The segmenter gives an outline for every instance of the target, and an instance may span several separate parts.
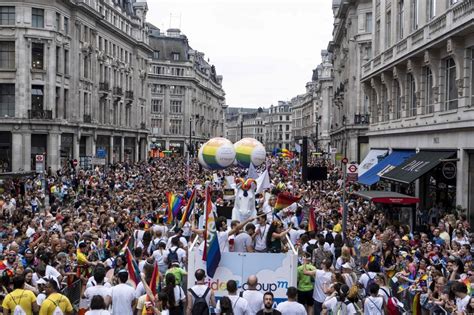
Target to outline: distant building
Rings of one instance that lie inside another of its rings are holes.
[[[265,118],[265,148],[270,152],[276,148],[294,149],[292,134],[292,121],[291,102],[279,101],[277,106],[270,105],[268,114]]]
[[[181,33],[179,29],[169,29],[166,34],[161,33],[159,29],[150,25],[150,45],[153,50],[148,71],[149,82],[151,89],[149,98],[151,107],[150,117],[151,121],[150,148],[165,149],[174,151],[183,154],[191,147],[191,152],[195,152],[199,145],[211,138],[225,135],[224,128],[225,92],[222,88],[222,76],[217,74],[214,66],[205,61],[204,54],[192,49],[189,45],[187,37]]]
[[[244,108],[236,108],[228,107],[226,115],[226,137],[234,143],[238,141],[242,138],[252,138],[256,139],[264,144],[265,142],[265,118],[268,113],[268,109],[260,108],[256,109]]]

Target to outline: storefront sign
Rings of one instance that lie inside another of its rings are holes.
[[[358,164],[354,164],[348,164],[347,167],[347,182],[354,182],[358,180]]]
[[[451,162],[445,162],[442,167],[442,171],[443,175],[446,179],[453,179],[456,177],[456,173],[457,169],[455,163]]]
[[[101,159],[105,159],[107,154],[107,153],[106,149],[101,147],[102,148],[97,148],[96,151],[96,157]]]
[[[35,158],[35,165],[36,173],[43,173],[44,171],[44,155],[36,155]]]

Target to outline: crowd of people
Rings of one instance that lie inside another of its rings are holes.
[[[207,312],[222,314],[380,314],[398,315],[406,312],[429,314],[474,314],[474,271],[472,257],[470,226],[465,216],[438,207],[425,226],[414,229],[389,217],[383,210],[349,192],[358,189],[353,184],[347,192],[347,230],[343,234],[342,209],[343,182],[340,169],[325,161],[329,174],[328,181],[302,183],[298,163],[277,157],[268,157],[265,167],[270,174],[271,186],[256,196],[257,216],[243,222],[229,221],[226,217],[218,216],[216,222],[221,252],[281,253],[295,248],[298,256],[297,285],[287,288],[287,301],[275,306],[273,292],[260,292],[255,288],[258,280],[254,274],[248,278],[245,291],[232,279],[226,283],[227,295],[219,299],[206,283],[206,270],[187,270],[188,248],[196,235],[202,239],[202,227],[199,223],[204,211],[204,186],[211,185],[213,193],[212,199],[217,208],[228,204],[222,190],[226,176],[245,177],[247,170],[232,168],[215,172],[203,170],[197,162],[186,163],[185,158],[167,157],[140,163],[125,163],[87,170],[66,168],[57,172],[47,171],[41,176],[4,180],[0,202],[0,295],[3,314],[33,314],[50,315],[84,313],[88,315],[104,314],[199,314]],[[176,218],[169,222],[167,192],[182,195],[184,200],[198,187],[194,211],[184,224],[179,223],[185,204]],[[297,206],[275,211],[275,204],[282,191],[298,197]],[[140,273],[139,281],[133,282],[126,248],[132,254]],[[156,268],[160,271],[158,293],[150,293],[149,284]],[[188,289],[186,281],[188,272],[194,274],[197,283]],[[309,226],[310,213],[314,213],[315,226]]]

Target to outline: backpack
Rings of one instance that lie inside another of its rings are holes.
[[[398,299],[390,295],[385,289],[382,288],[380,289],[386,293],[388,297],[387,306],[387,314],[390,315],[401,315],[401,313],[398,306]]]
[[[174,251],[170,249],[170,250],[167,257],[168,264],[170,264],[175,261],[179,261],[178,257],[177,252],[179,248],[178,246]]]
[[[366,273],[369,279],[365,288],[366,296],[369,296],[370,295],[369,290],[372,284],[375,284],[375,275],[372,279],[369,274],[370,273]]]
[[[24,309],[22,308],[20,304],[22,296],[23,296],[24,291],[23,291],[18,302],[18,304],[14,299],[12,295],[12,299],[13,301],[16,305],[14,309],[13,314],[14,315],[26,315],[26,313]]]
[[[205,315],[209,314],[209,307],[206,301],[206,297],[210,290],[209,286],[201,297],[199,297],[190,287],[189,291],[192,295],[194,298],[194,302],[192,308],[191,314],[194,315]]]
[[[342,302],[338,301],[336,305],[335,310],[333,313],[333,315],[344,315],[348,314],[347,307],[348,309],[348,304],[350,304],[350,302],[346,301],[347,302]]]
[[[61,297],[59,301],[58,302],[57,304],[54,300],[48,299],[50,301],[56,306],[52,314],[53,315],[64,315],[63,311],[62,310],[59,305],[60,302],[62,297]]]

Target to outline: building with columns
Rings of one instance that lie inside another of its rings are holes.
[[[27,171],[34,168],[35,155],[45,155],[46,166],[55,170],[71,159],[87,161],[89,157],[100,157],[107,162],[130,160],[134,161],[146,158],[149,108],[147,104],[148,87],[146,83],[148,63],[148,57],[152,52],[148,44],[146,17],[147,3],[133,0],[114,1],[110,0],[12,1],[1,1],[0,9],[0,159],[3,171]]]
[[[222,85],[223,76],[217,75],[215,67],[206,61],[203,53],[193,49],[189,45],[187,37],[181,33],[179,29],[170,29],[164,34],[156,27],[149,25],[150,29],[149,33],[150,43],[153,51],[148,68],[148,74],[150,90],[150,106],[151,132],[149,136],[150,149],[161,150],[170,150],[183,155],[190,148],[192,154],[202,144],[211,138],[224,136],[225,95]]]
[[[423,170],[403,164],[381,176],[391,184],[393,189],[411,191],[421,198],[420,208],[427,209],[438,203],[447,208],[453,208],[459,205],[467,209],[472,223],[474,219],[474,113],[474,1],[450,0],[405,0],[391,1],[377,0],[373,2],[374,24],[372,42],[374,54],[362,67],[362,82],[365,94],[369,100],[370,124],[368,132],[370,147],[394,151],[402,149],[411,150],[416,154],[408,163],[415,161],[427,166]],[[417,176],[411,177],[409,173],[417,172]],[[433,162],[425,161],[426,157],[432,158]]]
[[[332,101],[330,131],[330,145],[345,156],[351,161],[359,161],[366,155],[368,144],[368,139],[365,134],[368,127],[368,122],[366,118],[368,113],[368,102],[365,98],[360,82],[362,65],[369,59],[372,53],[372,30],[373,26],[372,15],[372,0],[355,0],[349,1],[333,0],[334,25],[332,41],[328,44],[328,50],[331,54],[333,67],[333,97]]]
[[[285,148],[290,150],[294,149],[294,140],[292,137],[292,120],[291,103],[286,101],[278,101],[278,105],[271,105],[268,113],[265,118],[265,145],[267,152],[271,152],[277,148],[281,149]]]

